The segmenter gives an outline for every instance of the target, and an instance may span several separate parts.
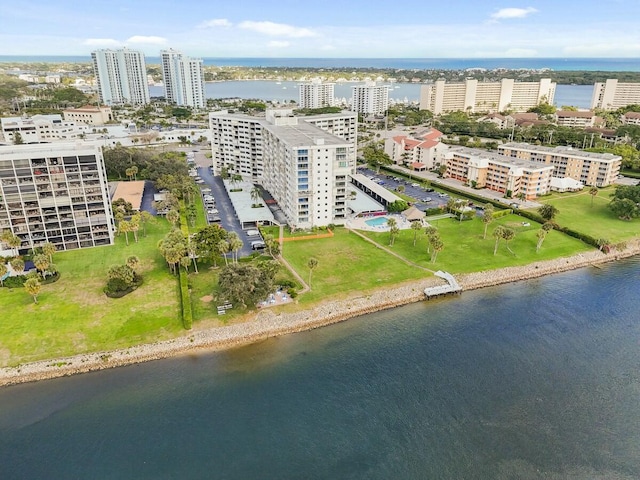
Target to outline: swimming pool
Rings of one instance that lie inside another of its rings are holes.
[[[387,222],[387,217],[383,216],[379,217],[376,217],[371,219],[365,220],[365,223],[371,227],[386,226]]]

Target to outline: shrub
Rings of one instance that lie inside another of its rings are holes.
[[[512,210],[510,209],[504,209],[506,210],[502,210],[495,212],[493,212],[492,216],[494,219],[502,217],[508,215],[512,213]]]
[[[293,299],[297,297],[298,296],[298,292],[297,291],[294,287],[290,287],[287,291],[288,295]]]

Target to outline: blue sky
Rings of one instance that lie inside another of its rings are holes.
[[[363,0],[235,0],[139,0],[48,0],[20,1],[0,0],[0,55],[88,55],[95,49],[128,46],[155,57],[164,47],[177,49],[188,55],[207,57],[384,57],[410,58],[557,57],[640,57],[640,0],[531,0],[527,1],[461,0],[423,1]]]

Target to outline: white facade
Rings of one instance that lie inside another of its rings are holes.
[[[308,82],[299,84],[299,108],[310,108],[310,109],[334,106],[335,102],[335,96],[334,91],[335,83],[323,83],[320,79],[316,78]]]
[[[447,112],[462,111],[473,113],[478,112],[493,112],[509,110],[516,112],[522,112],[541,103],[553,104],[555,93],[556,83],[548,79],[542,79],[538,82],[517,82],[512,79],[503,79],[499,82],[481,82],[473,79],[469,79],[464,82],[447,84],[445,80],[439,80],[430,85],[422,85],[420,93],[420,110],[428,110],[437,115]]]
[[[389,85],[378,85],[374,82],[367,82],[362,85],[356,85],[352,87],[352,97],[351,110],[360,114],[367,115],[383,115],[388,110],[389,102]]]
[[[640,83],[621,83],[616,79],[609,79],[605,82],[599,82],[595,83],[591,105],[591,109],[599,108],[605,110],[613,110],[630,105],[640,104]]]
[[[101,103],[106,105],[125,104],[143,105],[151,102],[146,77],[146,66],[143,52],[126,49],[117,50],[99,50],[92,52],[93,65]]]
[[[59,114],[53,114],[49,115],[35,115],[31,117],[6,117],[0,119],[0,123],[5,143],[16,143],[16,134],[18,133],[23,143],[27,144],[32,143],[43,143],[58,140],[70,140],[82,138],[92,130],[86,125],[79,125],[72,121],[63,120]]]
[[[73,121],[77,123],[83,123],[88,125],[101,126],[113,121],[115,119],[112,111],[110,107],[104,106],[97,107],[92,105],[87,105],[83,107],[63,110],[63,114],[65,121]]]
[[[302,228],[343,223],[346,216],[346,190],[347,176],[355,171],[357,120],[355,113],[336,114],[332,123],[330,114],[310,117],[295,117],[290,109],[268,110],[265,118],[234,114],[223,111],[210,113],[212,156],[216,173],[220,174],[223,169],[232,174],[239,174],[263,185],[279,204],[290,225]]]
[[[202,59],[192,58],[184,55],[180,52],[172,50],[164,50],[160,52],[165,93],[166,100],[170,103],[180,106],[188,106],[196,108],[204,108],[206,105],[206,98],[203,67],[203,63]]]
[[[112,244],[114,240],[114,224],[104,163],[100,147],[88,144],[61,143],[53,144],[7,146],[0,147],[0,231],[7,229],[20,238],[23,244],[18,248],[22,251],[34,248],[46,242],[52,242],[58,250],[66,250]]]

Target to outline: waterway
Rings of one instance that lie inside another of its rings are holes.
[[[326,479],[640,479],[640,299],[640,257],[621,262],[463,294],[368,315],[314,331],[292,335],[225,352],[197,354],[106,371],[0,389],[0,479],[90,479],[283,479],[287,478]]]

